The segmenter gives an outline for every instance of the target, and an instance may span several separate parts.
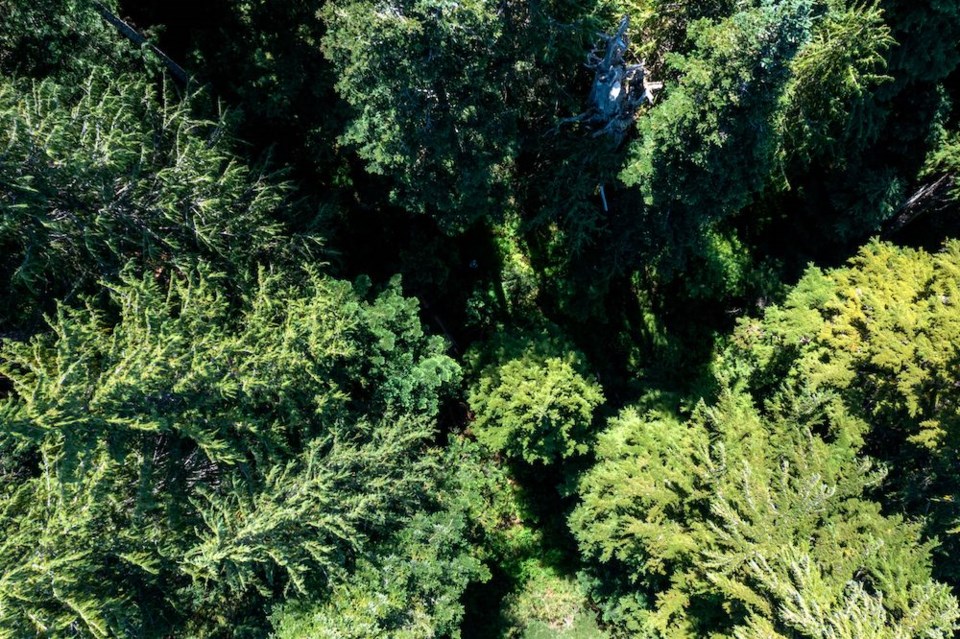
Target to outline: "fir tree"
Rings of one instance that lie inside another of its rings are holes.
[[[237,160],[225,122],[199,120],[190,114],[191,104],[164,92],[158,100],[156,88],[142,78],[97,71],[78,86],[65,86],[46,81],[30,86],[8,80],[0,81],[0,192],[0,276],[6,293],[18,302],[3,312],[31,311],[31,305],[40,303],[44,311],[53,310],[42,302],[83,292],[101,278],[113,278],[131,259],[145,272],[185,268],[201,258],[237,278],[250,278],[257,262],[268,258],[280,262],[295,244],[283,234],[277,215],[282,207],[290,207],[289,186]]]

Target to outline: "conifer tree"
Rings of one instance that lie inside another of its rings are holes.
[[[106,66],[125,67],[144,60],[139,53],[116,35],[112,27],[106,24],[91,2],[84,0],[40,0],[33,2],[13,0],[5,2],[0,17],[0,74],[36,78],[55,77],[68,82],[78,82],[95,69]],[[116,0],[104,0],[103,6],[114,10]]]
[[[600,438],[597,466],[586,475],[581,486],[583,502],[570,521],[585,554],[596,562],[600,575],[613,570],[616,577],[605,585],[615,593],[603,599],[609,619],[631,635],[675,637],[916,637],[949,637],[957,627],[959,606],[947,587],[931,580],[930,543],[921,543],[918,525],[884,515],[865,493],[882,478],[848,443],[825,441],[814,430],[816,423],[790,411],[761,418],[748,396],[727,390],[714,407],[699,406],[689,421],[627,409]]]
[[[157,98],[157,89],[140,77],[97,71],[78,86],[63,86],[46,80],[32,86],[0,79],[0,193],[0,285],[16,303],[4,313],[28,310],[32,304],[82,292],[101,278],[113,278],[130,259],[143,269],[161,272],[185,267],[202,258],[234,277],[244,277],[263,259],[281,261],[294,244],[284,236],[276,215],[281,207],[290,206],[289,187],[258,169],[245,165],[233,153],[226,123],[205,121],[190,115],[190,104],[166,93]]]
[[[502,523],[489,515],[497,494],[504,489],[504,476],[491,467],[477,445],[461,439],[452,438],[447,448],[436,457],[445,470],[435,475],[429,490],[428,507],[414,515],[395,535],[363,558],[355,570],[326,597],[316,600],[294,600],[276,609],[271,617],[277,639],[298,639],[302,637],[365,639],[369,637],[408,639],[423,637],[459,637],[463,611],[462,594],[469,583],[486,580],[489,576],[478,542]]]
[[[425,336],[416,317],[416,303],[400,296],[397,282],[377,296],[308,270],[294,287],[266,273],[239,309],[231,305],[220,275],[195,271],[165,287],[146,277],[127,277],[111,289],[111,312],[61,305],[49,332],[24,343],[6,341],[1,349],[2,375],[13,382],[13,393],[0,402],[0,444],[2,448],[0,630],[10,636],[39,633],[91,636],[185,634],[189,636],[245,635],[266,624],[266,606],[283,594],[319,595],[343,579],[360,557],[422,507],[438,462],[427,450],[442,395],[458,375],[458,366],[443,354],[443,341]]]
[[[791,79],[783,97],[784,102],[781,122],[784,151],[787,159],[806,167],[815,162],[828,165],[840,163],[860,153],[880,136],[886,113],[877,99],[877,88],[894,79],[883,73],[887,66],[886,56],[896,43],[880,9],[876,6],[857,4],[847,7],[839,2],[822,13],[813,30],[812,37],[799,51],[791,66]]]
[[[733,343],[717,369],[730,378],[745,380],[759,401],[805,406],[825,405],[825,424],[832,436],[855,442],[866,442],[866,450],[891,463],[890,485],[895,508],[927,518],[929,536],[939,536],[941,557],[953,557],[958,539],[952,532],[960,520],[956,504],[960,491],[953,469],[960,458],[960,427],[956,415],[958,396],[956,365],[960,340],[960,316],[955,307],[960,289],[960,247],[952,240],[936,255],[875,242],[864,248],[845,268],[826,272],[812,268],[793,290],[783,305],[769,308],[761,319],[743,320],[735,334]],[[937,561],[938,573],[953,580],[959,578],[952,561]]]
[[[660,241],[666,274],[681,263],[691,248],[696,252],[702,229],[741,210],[764,188],[772,170],[779,139],[774,120],[794,56],[810,35],[811,3],[804,0],[784,2],[763,2],[717,21],[702,20],[691,25],[689,34],[695,44],[689,54],[670,58],[680,77],[678,84],[666,88],[664,100],[638,121],[638,139],[632,143],[631,156],[621,174],[624,184],[638,187],[649,210],[643,216],[643,224],[653,224]]]
[[[548,465],[573,456],[583,455],[588,452],[594,413],[604,399],[601,388],[587,373],[584,355],[560,339],[546,335],[523,334],[515,335],[507,334],[498,336],[479,346],[468,356],[475,368],[476,379],[469,390],[468,399],[475,418],[470,427],[480,442],[491,450],[525,462]]]
[[[353,145],[372,173],[389,175],[395,185],[391,195],[398,203],[413,211],[435,215],[446,230],[458,232],[483,215],[499,215],[508,195],[505,186],[516,151],[514,139],[517,119],[502,106],[510,80],[510,69],[499,53],[504,30],[503,20],[495,6],[482,0],[453,3],[438,1],[400,1],[388,6],[364,0],[330,2],[323,10],[328,30],[323,42],[324,54],[333,62],[338,74],[337,91],[355,110],[343,139]]]

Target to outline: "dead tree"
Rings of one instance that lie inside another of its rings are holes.
[[[624,57],[629,47],[627,32],[629,25],[629,17],[624,15],[615,34],[597,34],[600,42],[587,56],[586,67],[594,71],[594,80],[588,101],[588,107],[585,112],[577,116],[563,120],[561,124],[579,122],[585,123],[594,130],[593,135],[597,137],[609,135],[619,142],[636,118],[637,111],[644,102],[653,103],[654,92],[662,88],[662,82],[648,82],[643,62],[628,65]]]
[[[921,186],[917,191],[902,204],[894,216],[884,224],[883,237],[891,237],[922,216],[940,213],[948,209],[954,202],[952,195],[958,183],[956,176],[949,174],[943,174],[936,179],[929,181]]]

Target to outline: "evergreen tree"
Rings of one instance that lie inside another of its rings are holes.
[[[502,335],[477,348],[471,357],[477,367],[486,359],[489,363],[476,372],[477,378],[470,388],[468,398],[475,418],[470,427],[479,441],[491,450],[528,463],[551,464],[566,458],[587,453],[589,449],[590,429],[596,409],[603,401],[603,394],[598,384],[585,373],[585,357],[553,337],[525,335]]]
[[[458,366],[444,355],[442,341],[424,335],[416,316],[416,303],[400,296],[397,282],[368,302],[362,289],[306,271],[301,285],[285,286],[278,277],[265,275],[240,309],[230,307],[220,275],[196,273],[162,288],[150,275],[142,279],[127,277],[111,291],[117,322],[95,309],[61,306],[49,333],[25,343],[4,342],[0,363],[15,391],[0,404],[3,456],[0,627],[7,635],[72,632],[81,636],[132,635],[244,636],[265,624],[266,606],[283,593],[320,593],[343,580],[356,560],[424,505],[438,461],[426,451],[442,394],[458,376]]]
[[[0,157],[0,275],[5,293],[17,303],[4,310],[11,318],[39,303],[44,311],[53,310],[43,302],[84,291],[101,278],[112,278],[131,258],[144,271],[165,272],[204,259],[234,277],[242,278],[253,271],[255,263],[268,258],[279,261],[294,247],[275,217],[279,208],[290,207],[289,186],[239,161],[232,152],[229,132],[223,121],[212,122],[192,117],[189,104],[165,93],[158,98],[156,88],[142,78],[97,71],[77,87],[44,81],[30,87],[8,80],[0,80],[0,141],[5,151]]]
[[[469,398],[477,417],[472,429],[480,440],[492,449],[529,462],[551,463],[560,459],[588,452],[587,435],[595,408],[604,400],[600,390],[576,372],[570,360],[553,357],[541,362],[524,359],[512,360],[483,375]]]
[[[784,235],[794,238],[795,259],[825,258],[846,253],[897,218],[909,196],[944,113],[949,109],[942,85],[957,65],[957,34],[960,29],[960,12],[954,2],[889,2],[873,3],[827,2],[813,38],[798,55],[794,65],[795,79],[788,91],[784,112],[786,166],[780,186],[751,216],[767,218],[768,229],[756,228],[764,243],[777,244]]]
[[[631,157],[620,176],[626,185],[639,187],[648,210],[641,216],[644,224],[654,224],[661,239],[660,250],[665,257],[665,275],[682,264],[691,248],[696,254],[701,230],[743,208],[765,187],[771,173],[779,140],[774,117],[789,76],[791,60],[810,35],[811,5],[805,0],[785,2],[763,2],[718,21],[702,20],[691,25],[689,34],[695,44],[688,55],[669,58],[681,77],[676,85],[668,87],[664,100],[638,121],[639,138],[632,144]]]
[[[135,49],[117,37],[112,27],[106,23],[95,9],[94,3],[87,0],[41,0],[30,2],[19,0],[7,0],[0,15],[0,72],[4,75],[40,78],[54,76],[66,81],[77,82],[96,68],[104,66],[133,66],[134,61],[142,63],[143,59]],[[116,0],[105,0],[101,6],[115,10]]]
[[[835,1],[820,17],[814,28],[812,37],[799,51],[791,66],[792,76],[783,98],[782,129],[784,152],[788,160],[807,166],[814,162],[831,166],[856,156],[879,137],[886,112],[877,102],[877,87],[894,79],[881,73],[887,65],[886,56],[895,42],[881,10],[875,6],[857,4],[847,7]]]
[[[0,637],[470,637],[949,638],[960,632],[960,479],[960,243],[950,239],[938,255],[871,241],[845,266],[832,269],[877,231],[927,247],[941,246],[957,199],[960,5],[956,0],[217,0],[189,8],[151,0],[0,0],[0,300],[0,510]],[[614,104],[636,89],[595,77],[589,51],[628,16],[621,60],[663,84],[650,101],[632,95],[615,136],[592,118],[607,86]],[[327,257],[342,280],[321,271],[315,229],[329,222]],[[443,331],[463,361],[465,381],[443,338],[427,335],[420,313]],[[261,159],[275,156],[291,168],[272,175]],[[197,74],[191,80],[151,42]],[[615,415],[596,433],[605,404]]]
[[[949,637],[956,628],[960,608],[947,587],[931,580],[930,544],[920,543],[919,526],[880,514],[880,507],[864,495],[880,478],[849,444],[829,442],[815,433],[816,422],[791,411],[760,417],[748,396],[726,390],[713,408],[700,404],[689,422],[628,409],[600,439],[597,466],[586,475],[581,486],[583,502],[570,521],[585,553],[596,562],[600,574],[615,568],[619,592],[606,602],[609,619],[634,636],[695,637]]]
[[[458,232],[483,215],[499,215],[506,204],[506,184],[515,153],[516,117],[503,107],[506,92],[512,84],[510,65],[500,54],[504,29],[503,19],[494,4],[481,0],[452,3],[440,1],[401,1],[388,6],[365,0],[331,2],[322,9],[329,30],[323,41],[324,51],[337,69],[337,90],[355,111],[342,140],[355,146],[371,173],[390,175],[395,186],[391,197],[410,210],[435,215],[446,230]]]
[[[220,0],[198,4],[185,13],[182,5],[154,0],[122,1],[122,10],[138,23],[157,27],[156,43],[182,59],[182,64],[187,67],[219,97],[230,105],[239,137],[256,149],[270,148],[278,158],[309,179],[300,184],[302,190],[331,199],[348,178],[335,140],[346,118],[333,87],[335,78],[332,67],[319,50],[325,27],[319,12],[325,2],[294,0]]]
[[[895,508],[927,518],[929,534],[941,536],[938,552],[943,558],[955,556],[958,538],[950,532],[960,521],[956,498],[960,491],[953,470],[960,456],[960,428],[955,411],[959,401],[956,366],[960,341],[960,316],[955,308],[960,282],[960,245],[949,241],[941,254],[934,255],[875,242],[863,249],[848,267],[827,272],[811,268],[782,305],[768,309],[762,319],[743,320],[719,369],[727,376],[745,380],[758,400],[781,404],[826,405],[824,425],[834,437],[865,443],[872,454],[891,463],[890,485]],[[958,576],[952,561],[938,561],[938,573],[955,581]]]
[[[430,508],[415,514],[394,537],[383,543],[376,553],[364,558],[356,570],[326,598],[316,601],[295,601],[278,608],[271,617],[277,639],[309,637],[350,638],[385,637],[409,639],[432,637],[459,637],[463,611],[462,596],[468,584],[490,578],[477,544],[486,533],[502,523],[498,520],[486,521],[504,476],[491,470],[476,445],[453,438],[448,448],[437,457],[447,472],[437,475],[430,487]]]

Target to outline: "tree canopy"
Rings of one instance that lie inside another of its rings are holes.
[[[189,5],[151,0],[0,0],[0,491],[0,638],[42,637],[512,639],[862,639],[954,639],[960,635],[960,224],[960,4],[955,0],[215,0]]]

